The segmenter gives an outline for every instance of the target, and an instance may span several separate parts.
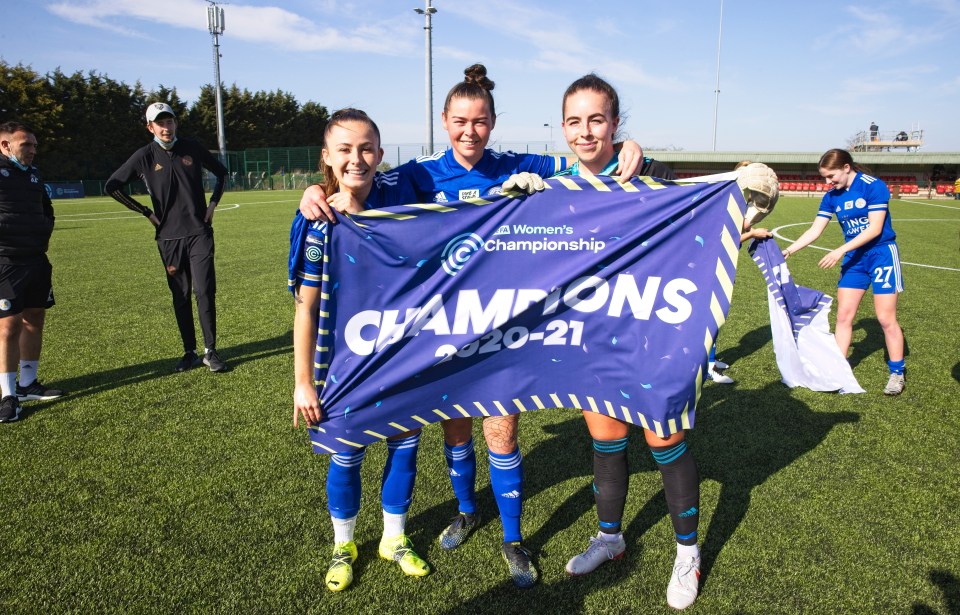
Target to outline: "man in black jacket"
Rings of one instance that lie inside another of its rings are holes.
[[[46,308],[53,306],[51,274],[52,268],[46,254],[54,223],[52,204],[36,169],[32,164],[37,148],[37,140],[31,128],[20,122],[11,121],[0,124],[0,392],[0,422],[16,421],[20,412],[19,400],[54,399],[64,392],[46,387],[36,379]],[[20,370],[19,382],[17,376],[18,366]]]
[[[191,286],[196,297],[197,309],[205,347],[202,361],[212,372],[223,372],[229,369],[216,352],[216,331],[214,249],[212,222],[214,211],[222,195],[227,169],[207,150],[195,141],[176,138],[177,122],[172,108],[166,103],[157,102],[148,106],[146,113],[147,129],[154,137],[153,141],[135,152],[108,180],[105,189],[109,195],[130,209],[147,217],[156,229],[156,238],[172,295],[175,314],[185,353],[175,367],[176,372],[185,371],[200,364],[197,348],[190,295]],[[140,204],[123,191],[124,185],[137,178],[144,180],[150,194],[153,210]],[[217,181],[207,206],[203,186],[203,167],[215,174]]]

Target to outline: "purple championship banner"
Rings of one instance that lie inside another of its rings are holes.
[[[708,351],[728,312],[735,276],[745,202],[735,181],[688,183],[636,178],[624,187],[609,178],[565,177],[547,180],[548,190],[529,196],[506,194],[497,199],[411,205],[369,210],[329,227],[322,247],[323,269],[315,373],[324,419],[309,430],[316,453],[346,452],[447,418],[506,415],[546,408],[578,408],[601,413],[652,430],[662,436],[692,427]]]

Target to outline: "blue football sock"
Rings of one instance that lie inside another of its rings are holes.
[[[472,437],[467,443],[459,446],[451,446],[444,443],[444,452],[451,482],[458,501],[458,511],[473,515],[476,511],[475,490],[476,468],[476,459]]]
[[[518,447],[513,453],[501,455],[488,451],[491,485],[500,513],[504,536],[504,542],[512,542],[521,541],[520,520],[522,509],[523,470],[521,453]]]
[[[350,453],[340,453],[331,455],[326,487],[329,512],[332,517],[340,519],[349,519],[356,516],[360,507],[361,485],[360,471],[366,448]]]
[[[408,511],[411,503],[416,475],[417,455],[421,432],[402,439],[387,441],[388,450],[386,463],[384,468],[381,494],[383,511],[394,514],[402,514]]]
[[[904,374],[905,368],[905,359],[902,359],[898,361],[888,361],[889,370],[891,374]]]

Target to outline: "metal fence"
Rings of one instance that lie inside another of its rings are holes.
[[[321,146],[304,146],[299,147],[256,148],[239,151],[228,151],[226,165],[229,172],[226,190],[233,191],[256,190],[291,190],[302,189],[323,179],[319,169]],[[428,153],[423,144],[383,144],[384,154],[382,168],[393,168],[410,160]],[[542,154],[554,151],[553,143],[545,142],[492,142],[488,147],[500,152],[507,151]],[[105,179],[87,179],[60,183],[81,183],[85,196],[104,196]],[[142,181],[136,180],[127,185],[128,194],[147,194],[146,187]],[[204,184],[206,191],[211,190],[215,180],[211,174],[204,173]]]

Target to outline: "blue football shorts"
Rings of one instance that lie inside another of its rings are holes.
[[[841,267],[841,272],[838,288],[852,288],[865,290],[872,287],[874,295],[899,293],[903,291],[903,283],[897,243],[892,242],[875,246],[864,252],[855,251],[847,254]]]

